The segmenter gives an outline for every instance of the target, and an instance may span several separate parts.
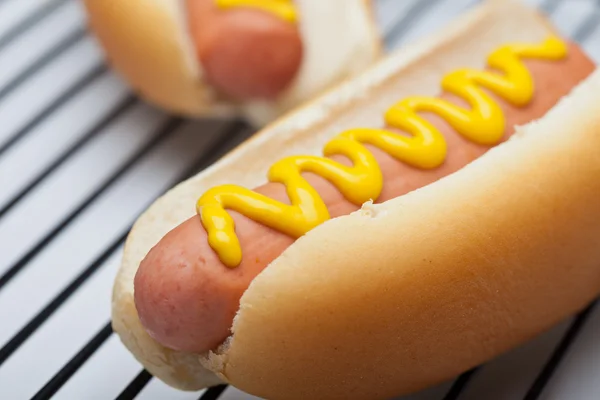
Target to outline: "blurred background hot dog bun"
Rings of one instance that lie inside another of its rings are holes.
[[[142,98],[167,111],[190,117],[219,116],[244,116],[257,125],[262,125],[338,83],[361,72],[378,58],[382,50],[381,40],[373,13],[371,0],[276,0],[256,3],[261,7],[245,6],[245,2],[210,0],[84,0],[89,26],[103,49],[109,63]]]

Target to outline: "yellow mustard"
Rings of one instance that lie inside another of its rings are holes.
[[[228,9],[238,7],[247,7],[259,9],[271,13],[285,21],[292,23],[295,23],[297,19],[297,13],[292,0],[216,0],[216,4],[219,8]]]
[[[233,268],[241,263],[242,251],[236,234],[234,222],[226,209],[234,210],[256,221],[295,238],[299,237],[330,218],[327,208],[319,194],[302,176],[301,172],[312,172],[326,179],[336,186],[347,200],[359,206],[369,200],[377,201],[383,186],[382,173],[376,159],[363,144],[376,146],[398,160],[422,169],[432,169],[440,166],[446,158],[446,142],[441,132],[418,113],[433,112],[443,118],[461,135],[473,142],[485,145],[498,144],[505,130],[505,119],[501,108],[481,87],[488,89],[515,106],[526,106],[531,100],[535,91],[532,76],[520,58],[534,58],[557,60],[566,57],[567,45],[555,37],[551,37],[538,44],[511,44],[500,47],[489,56],[487,64],[503,73],[464,68],[447,74],[442,81],[442,87],[445,91],[461,97],[469,103],[470,108],[464,109],[443,99],[417,96],[407,98],[391,106],[384,115],[386,126],[402,130],[412,135],[407,137],[385,129],[360,128],[347,130],[335,137],[325,145],[322,156],[291,156],[278,161],[269,170],[268,181],[285,184],[291,205],[279,202],[248,189],[233,185],[217,186],[207,191],[197,202],[197,210],[207,231],[209,243],[226,266]],[[325,157],[342,154],[352,160],[353,166],[346,166]]]

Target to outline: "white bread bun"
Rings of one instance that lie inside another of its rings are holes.
[[[262,184],[270,164],[290,154],[319,154],[325,142],[343,130],[358,126],[378,126],[383,111],[395,100],[412,94],[437,95],[443,73],[461,66],[482,68],[490,51],[509,41],[541,41],[552,29],[544,17],[514,1],[487,1],[445,28],[402,49],[361,75],[266,128],[208,169],[175,187],[153,204],[136,222],[127,241],[113,293],[113,326],[127,348],[155,376],[178,389],[195,390],[223,381],[265,398],[377,398],[417,389],[445,379],[530,337],[586,303],[599,288],[592,262],[600,258],[598,240],[600,211],[597,198],[600,191],[599,158],[592,156],[600,143],[599,118],[591,109],[599,104],[597,75],[542,121],[526,128],[527,134],[502,145],[473,165],[438,183],[379,206],[367,206],[358,214],[329,221],[301,238],[256,278],[242,299],[231,342],[208,357],[169,350],[151,339],[140,324],[133,298],[133,280],[141,260],[166,233],[195,214],[195,202],[208,188],[229,182],[251,188]]]
[[[295,242],[254,280],[241,299],[230,342],[211,361],[211,368],[239,389],[269,399],[383,399],[406,394],[446,380],[528,340],[589,304],[600,291],[600,72],[599,69],[541,119],[517,129],[516,135],[459,171],[421,189],[377,205],[368,204],[356,213],[327,221]]]
[[[109,62],[144,99],[170,111],[189,116],[212,116],[243,115],[255,124],[262,125],[284,112],[317,95],[333,85],[362,71],[381,55],[382,45],[376,25],[372,0],[293,0],[300,14],[299,27],[304,47],[304,56],[299,72],[290,86],[275,101],[234,104],[220,97],[203,79],[202,67],[197,60],[187,25],[186,8],[183,0],[84,0],[90,28],[97,38],[104,51]]]

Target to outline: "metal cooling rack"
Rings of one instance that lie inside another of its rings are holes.
[[[76,0],[0,0],[0,399],[198,399],[245,400],[254,398],[225,385],[196,393],[178,392],[166,386],[143,370],[112,333],[110,325],[110,291],[128,229],[139,213],[167,188],[206,167],[254,132],[244,121],[207,120],[194,122],[173,117],[139,101],[105,65],[100,50],[87,32],[81,6]],[[600,324],[600,311],[592,306],[527,344],[449,382],[403,399],[407,400],[544,399],[600,399],[600,346],[595,334]],[[432,30],[475,4],[475,0],[378,0],[378,16],[389,50]],[[528,0],[546,11],[565,35],[581,43],[596,62],[600,62],[600,2],[581,0]]]

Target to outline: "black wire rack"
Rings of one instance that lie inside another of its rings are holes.
[[[139,100],[105,64],[100,49],[86,31],[84,11],[76,0],[0,0],[0,398],[5,399],[240,399],[254,398],[225,385],[194,393],[177,392],[152,377],[128,354],[110,328],[110,290],[126,236],[133,221],[156,197],[175,184],[204,169],[254,133],[254,129],[241,120],[216,120],[191,121],[168,115]],[[489,399],[600,399],[600,355],[594,333],[600,318],[594,302],[586,310],[515,350],[443,384],[406,398],[414,400]],[[477,3],[473,0],[379,0],[376,7],[388,50],[438,27]],[[527,0],[546,12],[564,34],[581,44],[597,63],[600,59],[600,2],[589,0]]]

